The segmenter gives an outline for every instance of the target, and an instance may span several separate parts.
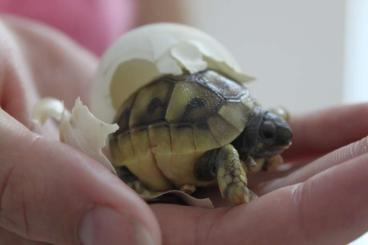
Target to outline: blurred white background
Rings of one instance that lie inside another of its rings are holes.
[[[247,73],[258,78],[250,87],[260,102],[267,106],[283,105],[293,112],[303,112],[338,104],[343,101],[345,20],[346,10],[344,0],[314,0],[304,1],[300,0],[258,1],[247,0],[239,1],[204,0],[200,1],[192,0],[183,1],[187,16],[184,21],[207,32],[222,42],[231,51]]]
[[[343,103],[362,101],[368,101],[368,70],[365,66],[368,62],[368,9],[368,0],[284,0],[274,1],[230,0],[226,1],[220,0],[187,0],[177,1],[167,0],[149,1],[139,0],[143,3],[141,11],[140,24],[164,21],[185,23],[201,29],[218,39],[231,51],[247,73],[258,79],[249,86],[261,103],[267,106],[283,105],[293,113],[305,112]]]
[[[367,67],[368,61],[368,0],[351,0],[347,1],[346,12],[346,35],[345,33],[346,40],[345,45],[346,49],[345,56],[345,76],[344,97],[345,101],[352,101],[356,102],[361,101],[367,101],[368,97],[368,71]]]

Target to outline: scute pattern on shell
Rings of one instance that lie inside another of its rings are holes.
[[[118,135],[127,133],[131,130],[152,127],[163,127],[160,131],[168,131],[163,128],[169,129],[171,136],[171,141],[182,134],[175,131],[188,131],[188,135],[194,135],[195,146],[203,150],[221,146],[228,143],[242,131],[246,123],[247,115],[251,108],[241,102],[245,97],[250,96],[248,90],[243,86],[212,71],[206,71],[200,73],[194,74],[186,78],[183,76],[167,76],[160,78],[145,86],[131,96],[122,106],[115,121],[119,124],[119,130],[113,135]],[[211,142],[203,142],[205,138],[209,138]],[[185,145],[184,148],[190,147]]]
[[[245,87],[212,71],[207,71],[195,74],[186,78],[183,76],[165,76],[156,80],[145,86],[129,97],[129,98],[121,107],[114,121],[119,124],[119,130],[116,135],[134,128],[147,127],[152,124],[166,122],[170,124],[190,124],[202,129],[207,127],[207,120],[220,111],[220,115],[224,113],[223,118],[227,120],[229,115],[228,110],[236,111],[249,110],[249,105],[242,106],[241,101],[250,94]],[[237,114],[241,119],[242,115]]]
[[[176,179],[169,176],[193,175],[193,164],[204,152],[220,147],[231,142],[243,131],[249,115],[253,109],[248,89],[242,85],[214,71],[208,70],[198,73],[179,76],[167,75],[151,82],[134,93],[121,107],[115,121],[119,126],[119,130],[109,138],[115,165],[126,165],[144,183],[154,190],[163,190],[168,188],[170,181],[175,183]],[[166,169],[172,161],[185,165],[178,168]],[[161,179],[162,183],[150,183],[147,176]],[[194,176],[187,181],[194,182]]]

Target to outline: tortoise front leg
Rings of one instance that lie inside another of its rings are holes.
[[[246,173],[242,166],[237,150],[233,146],[229,144],[218,149],[207,152],[199,161],[197,164],[196,169],[197,179],[207,181],[216,176],[218,184],[222,197],[228,199],[231,203],[235,204],[248,203],[251,199],[252,193],[247,186],[247,182]]]
[[[247,180],[246,173],[242,166],[237,150],[231,145],[226,145],[219,150],[216,161],[217,163],[217,179],[220,191],[223,197],[228,199],[231,203],[235,204],[248,203],[251,198],[251,192],[247,186]]]

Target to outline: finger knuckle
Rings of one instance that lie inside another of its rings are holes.
[[[367,136],[358,141],[357,143],[353,144],[352,149],[352,153],[353,151],[354,156],[360,155],[366,153],[368,153],[368,136]]]
[[[31,238],[31,235],[29,221],[29,214],[30,208],[29,197],[35,197],[34,185],[28,181],[25,175],[27,174],[22,159],[26,159],[28,158],[23,156],[26,151],[32,150],[39,141],[39,137],[35,136],[30,138],[18,146],[16,156],[9,152],[10,157],[6,158],[2,158],[2,167],[0,167],[0,226],[27,238]]]
[[[196,245],[209,243],[212,244],[219,244],[218,237],[224,236],[223,235],[220,228],[219,230],[218,228],[218,224],[222,224],[231,209],[223,208],[225,209],[218,209],[217,212],[205,212],[201,214],[201,215],[197,217],[197,222],[195,222],[196,226],[195,230],[194,242],[192,243]]]
[[[28,236],[29,232],[28,215],[26,202],[23,197],[23,187],[19,180],[17,165],[14,164],[6,169],[1,170],[2,174],[0,188],[0,226],[7,229],[22,235]]]
[[[313,235],[309,225],[308,226],[307,214],[306,210],[309,210],[306,206],[309,197],[310,187],[308,184],[302,183],[298,183],[300,184],[295,184],[291,189],[291,201],[293,205],[293,209],[295,220],[296,227],[295,227],[298,233],[298,237],[302,240],[299,241],[304,241],[303,243],[307,244],[311,243],[312,245],[312,241]]]

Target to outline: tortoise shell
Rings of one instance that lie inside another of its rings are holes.
[[[249,115],[253,111],[256,102],[252,99],[247,88],[241,84],[211,70],[207,70],[194,74],[188,74],[177,76],[167,75],[151,82],[134,93],[123,103],[114,121],[119,125],[119,130],[110,136],[109,142],[113,164],[117,167],[125,166],[149,188],[156,191],[162,191],[188,184],[198,186],[204,186],[210,184],[201,182],[196,179],[194,171],[194,164],[205,152],[231,143],[245,128]]]

